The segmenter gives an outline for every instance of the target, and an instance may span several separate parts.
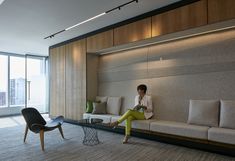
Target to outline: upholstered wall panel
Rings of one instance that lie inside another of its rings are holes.
[[[148,93],[153,96],[155,114],[155,118],[166,120],[173,120],[187,122],[189,99],[235,99],[235,84],[235,30],[229,30],[227,31],[219,32],[176,41],[122,52],[100,56],[98,77],[99,81],[99,85],[98,94],[102,95],[119,96],[124,96],[123,108],[122,112],[134,105],[133,99],[136,94],[136,86],[141,83],[146,83],[149,89]]]
[[[213,99],[235,99],[235,92],[234,94],[235,87],[235,71],[228,71],[226,72],[218,72],[198,74],[186,75],[182,75],[166,77],[156,78],[150,79],[151,94],[153,95],[154,105],[154,109],[155,117],[162,120],[179,121],[186,122],[188,117],[189,101],[191,99],[198,99],[202,100]]]

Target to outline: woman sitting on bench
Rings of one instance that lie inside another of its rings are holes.
[[[124,144],[127,143],[130,136],[131,126],[131,121],[134,120],[142,120],[149,119],[153,116],[152,107],[152,100],[151,96],[146,95],[147,87],[146,85],[142,84],[137,87],[137,90],[138,94],[135,98],[135,104],[134,108],[130,109],[116,121],[109,124],[113,127],[115,128],[119,124],[126,120],[125,135],[123,142]]]

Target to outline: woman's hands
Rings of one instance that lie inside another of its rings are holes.
[[[142,106],[142,109],[147,110],[147,107],[146,106]]]
[[[138,105],[134,107],[133,110],[137,110],[137,112],[140,108],[140,106]]]
[[[138,105],[134,107],[133,110],[135,110],[139,111],[140,109],[147,110],[147,107],[142,105]]]

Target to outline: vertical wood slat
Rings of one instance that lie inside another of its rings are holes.
[[[207,0],[203,0],[196,2],[176,9],[157,15],[152,17],[152,37],[158,36],[183,30],[204,25],[208,24],[207,23]]]
[[[65,58],[66,64],[66,96],[65,94],[66,102],[66,111],[65,118],[73,120],[78,120],[82,118],[82,114],[84,113],[86,104],[86,41],[85,39],[73,42],[66,45],[66,60]]]
[[[210,23],[219,22],[217,21],[222,21],[235,18],[235,0],[208,0],[208,22]]]
[[[50,56],[49,54],[50,66],[50,115],[52,116],[65,115],[65,46],[61,46],[61,47],[50,49]]]

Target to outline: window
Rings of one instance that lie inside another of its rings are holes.
[[[48,86],[47,61],[48,61],[46,57],[38,56],[28,56],[16,55],[0,53],[0,116],[17,114],[21,114],[21,109],[27,107],[33,107],[39,110],[38,111],[43,113],[48,112]]]
[[[7,107],[8,105],[8,56],[2,55],[0,55],[0,108]]]
[[[45,94],[47,93],[46,88],[46,71],[45,58],[33,57],[29,57],[31,56],[27,57],[27,100],[27,106],[29,107],[33,107],[37,108],[38,111],[44,113],[48,111],[47,109],[46,100],[47,95]]]
[[[9,84],[10,88],[9,87],[10,97],[10,106],[20,106],[24,107],[25,105],[25,58],[23,57],[15,57],[11,56],[10,59],[10,80]]]

